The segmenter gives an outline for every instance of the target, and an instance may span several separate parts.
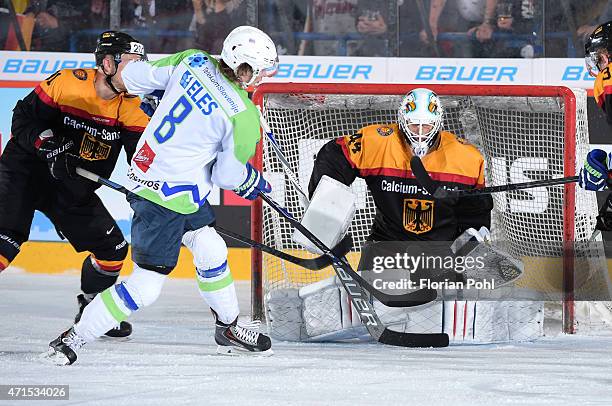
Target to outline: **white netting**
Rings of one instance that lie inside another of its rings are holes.
[[[574,154],[577,167],[582,164],[589,149],[586,116],[586,92],[575,89],[576,105],[575,151],[566,151],[564,106],[566,102],[562,97],[496,96],[481,96],[476,89],[474,95],[448,96],[438,90],[445,110],[444,128],[474,143],[485,156],[487,186],[563,177],[565,153]],[[307,189],[315,155],[324,143],[331,139],[352,134],[365,125],[397,122],[397,109],[403,95],[348,95],[339,90],[338,94],[269,94],[264,97],[263,113],[283,149],[293,170],[298,175],[303,189]],[[492,231],[495,239],[509,241],[512,254],[518,257],[533,256],[559,256],[564,229],[573,223],[573,238],[577,241],[588,240],[595,226],[597,211],[596,195],[575,188],[576,203],[572,221],[564,218],[565,186],[553,186],[527,190],[493,194],[495,207],[492,216]],[[265,254],[263,264],[264,294],[278,288],[297,288],[331,276],[334,270],[310,271]],[[264,136],[263,149],[264,170],[273,187],[272,197],[299,218],[304,214],[296,193],[283,174],[283,169]],[[262,222],[264,243],[299,256],[310,256],[290,238],[294,231],[289,224],[264,205]],[[368,235],[375,211],[374,203],[363,181],[359,179],[351,186],[358,197],[356,214],[349,231],[353,237],[357,251]],[[535,280],[530,283],[559,286],[560,281]],[[348,259],[357,263],[358,253]]]

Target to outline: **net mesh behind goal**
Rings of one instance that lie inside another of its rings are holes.
[[[440,97],[445,110],[443,128],[476,145],[485,157],[486,186],[490,186],[575,175],[589,150],[586,116],[586,93],[582,90],[572,90],[560,87],[429,85]],[[397,122],[397,109],[404,94],[417,85],[344,85],[266,84],[259,88],[254,100],[262,106],[263,113],[294,171],[298,176],[302,189],[306,190],[317,152],[327,141],[341,136],[354,134],[365,125]],[[493,194],[492,230],[494,239],[507,241],[512,255],[523,258],[533,256],[560,256],[564,241],[587,241],[596,223],[597,205],[595,194],[582,191],[572,184]],[[254,313],[261,311],[261,301],[266,293],[276,289],[292,287],[298,288],[333,275],[333,270],[310,271],[268,255],[254,254],[254,284],[262,277],[263,290],[254,289]],[[312,257],[292,240],[293,228],[273,211],[256,204],[253,213],[253,237],[275,248],[303,257]],[[261,160],[267,178],[273,185],[272,197],[300,219],[304,212],[295,190],[285,177],[281,164],[264,136]],[[375,211],[374,203],[363,180],[359,179],[351,186],[358,198],[356,214],[349,230],[355,242],[355,252],[348,258],[354,266],[357,262],[359,249],[368,235]],[[536,279],[530,283],[545,285],[573,282],[571,271],[563,282]],[[563,265],[569,270],[573,265],[570,260]]]

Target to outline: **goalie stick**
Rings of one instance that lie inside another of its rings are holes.
[[[440,188],[436,185],[425,168],[420,158],[416,155],[411,158],[410,162],[411,170],[417,181],[429,194],[438,199],[454,198],[468,196],[472,196],[495,193],[526,189],[547,186],[560,185],[579,181],[579,176],[575,176],[560,178],[548,179],[536,181],[510,184],[487,187],[479,189],[465,190],[451,190]]]
[[[375,311],[371,302],[365,291],[368,292],[382,303],[389,306],[385,301],[392,299],[396,302],[399,297],[410,297],[414,298],[419,295],[433,295],[433,300],[437,295],[436,290],[420,290],[406,295],[388,295],[377,290],[352,269],[346,260],[337,256],[314,235],[287,211],[266,194],[260,193],[259,196],[275,211],[284,218],[307,238],[319,249],[332,259],[334,271],[341,282],[349,297],[354,308],[358,313],[363,324],[374,339],[383,344],[406,347],[445,347],[449,345],[449,336],[445,333],[422,334],[414,333],[403,333],[390,330],[383,325]],[[408,305],[401,307],[415,306],[416,302],[413,298]]]
[[[301,258],[285,253],[241,235],[217,226],[215,228],[218,232],[244,244],[260,250],[274,256],[310,270],[319,270],[327,267],[331,265],[332,261],[327,255],[323,255],[313,258]],[[92,181],[108,187],[126,195],[130,192],[123,186],[108,179],[99,176],[87,170],[76,167],[77,174]],[[351,250],[353,243],[351,236],[348,235],[331,250],[338,256],[344,256]]]

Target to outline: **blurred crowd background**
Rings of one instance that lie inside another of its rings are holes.
[[[45,0],[0,0],[0,49],[41,51],[92,52],[97,34],[106,29],[125,30],[144,43],[148,53],[171,53],[193,47],[217,54],[221,51],[223,38],[237,25],[254,25],[269,33],[278,45],[279,53],[293,55],[399,57],[493,57],[497,58],[582,57],[584,40],[598,24],[612,19],[612,0]],[[16,23],[21,28],[17,33],[14,28]]]

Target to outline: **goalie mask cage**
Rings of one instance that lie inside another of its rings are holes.
[[[519,86],[453,85],[426,85],[440,96],[444,110],[443,128],[476,145],[485,157],[486,186],[576,175],[589,150],[586,111],[586,94],[585,90],[548,86]],[[272,129],[302,187],[306,192],[316,153],[325,142],[341,136],[355,134],[362,126],[397,122],[397,111],[404,94],[423,84],[344,84],[266,83],[258,87],[253,97]],[[558,256],[561,243],[588,240],[596,225],[597,205],[595,193],[583,191],[573,183],[563,185],[493,194],[492,230],[493,238],[508,241],[514,256]],[[253,249],[252,254],[252,311],[255,318],[263,318],[263,303],[266,293],[279,288],[298,288],[334,274],[332,268],[314,272]],[[312,256],[292,240],[293,228],[258,199],[252,203],[252,238],[293,254],[306,257]],[[285,176],[281,165],[271,149],[269,141],[265,135],[257,150],[254,165],[263,170],[273,187],[272,196],[299,219],[304,213],[296,192]],[[349,229],[355,243],[354,250],[358,251],[368,234],[375,211],[374,203],[362,179],[357,179],[352,188],[358,197],[356,214]],[[562,296],[563,330],[569,334],[575,331],[574,304],[574,255],[564,255],[563,259]]]

